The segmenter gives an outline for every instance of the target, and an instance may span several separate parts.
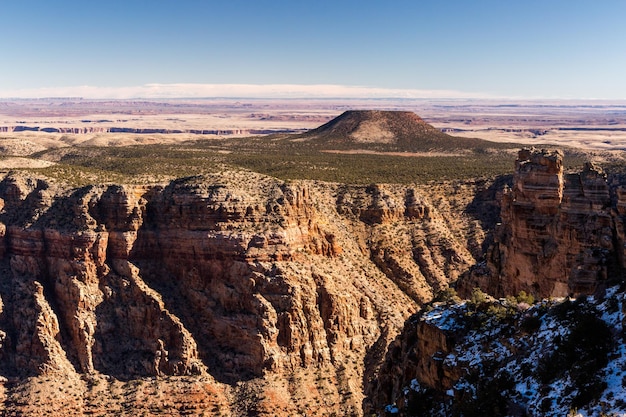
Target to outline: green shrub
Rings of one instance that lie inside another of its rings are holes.
[[[511,375],[507,372],[503,371],[493,377],[477,377],[476,392],[475,398],[470,392],[460,396],[459,400],[455,402],[453,409],[453,415],[466,417],[503,416],[509,415],[508,408],[508,397],[507,392],[514,388],[515,382]]]
[[[529,305],[533,305],[535,303],[535,299],[533,295],[532,294],[528,294],[524,291],[520,291],[518,295],[515,297],[518,303],[525,303]]]
[[[452,303],[456,304],[461,302],[461,300],[457,293],[455,289],[451,287],[447,287],[438,293],[433,301],[438,302]]]
[[[479,288],[474,288],[471,293],[470,298],[468,301],[469,306],[474,309],[477,309],[484,305],[488,300],[488,295],[485,293]]]

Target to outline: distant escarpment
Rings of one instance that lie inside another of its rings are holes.
[[[465,150],[478,147],[494,147],[494,143],[478,139],[454,137],[444,133],[427,123],[414,113],[406,111],[354,110],[345,112],[336,118],[321,126],[298,136],[298,140],[306,140],[329,146],[340,147],[352,147],[381,146],[391,150],[424,152],[433,151],[446,151]]]
[[[207,135],[239,135],[243,136],[248,135],[260,135],[280,133],[295,133],[299,130],[271,129],[181,129],[155,128],[122,127],[108,126],[88,126],[82,127],[78,126],[70,127],[63,127],[53,126],[47,127],[35,126],[17,125],[15,126],[0,126],[0,133],[25,132],[40,132],[49,133],[72,134],[116,133],[145,134],[184,134]]]
[[[458,286],[460,292],[466,295],[475,287],[479,287],[493,295],[504,296],[524,291],[542,297],[590,294],[606,286],[608,282],[621,281],[625,266],[625,249],[626,194],[623,180],[616,176],[610,177],[592,163],[587,163],[581,172],[568,174],[563,173],[563,154],[559,151],[526,150],[519,151],[512,188],[504,190],[501,199],[501,223],[495,230],[495,243],[487,253],[486,262],[479,265],[467,276],[460,280]]]
[[[44,180],[11,173],[0,182],[0,374],[9,380],[0,391],[6,411],[25,414],[47,410],[53,415],[104,415],[120,407],[119,394],[136,413],[165,406],[185,412],[213,407],[226,415],[331,415],[362,415],[363,381],[369,379],[382,359],[387,343],[396,337],[406,319],[476,262],[470,251],[482,243],[485,234],[469,220],[452,214],[456,209],[414,187],[386,185],[363,187],[304,182],[286,183],[249,172],[231,172],[218,175],[180,179],[162,186],[92,186],[69,190]],[[482,182],[456,186],[469,202]],[[69,392],[67,396],[45,396],[45,387]],[[145,396],[152,386],[149,378],[161,385],[158,396]],[[195,402],[181,401],[184,392],[195,392]],[[139,381],[130,385],[115,381]]]

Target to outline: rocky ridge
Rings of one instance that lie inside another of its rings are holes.
[[[519,152],[512,183],[496,191],[501,202],[501,220],[495,229],[494,240],[484,259],[456,282],[456,287],[467,300],[462,302],[451,290],[440,293],[440,299],[409,319],[400,335],[389,345],[385,362],[367,388],[366,412],[382,415],[418,416],[477,415],[511,416],[568,415],[586,416],[625,412],[623,364],[626,360],[623,347],[624,299],[624,178],[618,174],[609,175],[593,164],[587,162],[580,172],[564,173],[561,151],[525,149]],[[490,297],[480,289],[501,298]]]
[[[360,415],[371,412],[405,412],[415,399],[472,410],[472,392],[492,389],[520,376],[511,371],[527,352],[555,350],[547,341],[558,321],[543,314],[555,306],[544,303],[529,309],[529,302],[474,297],[475,286],[500,297],[525,292],[541,297],[595,292],[599,295],[606,286],[621,280],[624,225],[623,181],[588,163],[580,173],[564,173],[561,152],[524,150],[519,154],[513,179],[484,180],[411,186],[375,184],[366,187],[305,181],[284,182],[249,172],[233,172],[180,179],[158,186],[99,185],[70,190],[45,180],[12,173],[0,181],[0,376],[0,394],[7,414],[104,415],[115,409],[119,414],[274,415]],[[544,390],[531,390],[543,369],[536,368],[527,393],[516,390],[514,407],[494,396],[498,410],[544,410]],[[458,279],[457,289],[474,300],[464,304],[435,304],[433,312],[412,315]],[[566,402],[557,403],[560,408],[588,401],[553,388]],[[540,384],[561,384],[563,375],[550,369]],[[621,292],[612,289],[611,312],[620,310]],[[494,359],[512,375],[488,373]],[[475,386],[475,377],[495,377],[495,385]],[[471,350],[484,366],[480,371],[462,352]],[[606,394],[595,381],[589,388],[596,400]],[[613,327],[622,319],[614,315],[601,320]],[[541,342],[524,335],[540,328]],[[518,332],[519,347],[512,347],[511,332]],[[471,268],[493,241],[483,261]],[[598,312],[604,300],[592,301]]]
[[[292,415],[306,411],[310,415],[362,415],[363,381],[371,378],[388,344],[402,328],[404,320],[475,262],[469,250],[465,231],[446,220],[445,206],[431,202],[419,188],[388,185],[357,187],[305,182],[286,183],[248,172],[236,172],[206,177],[184,178],[162,186],[92,186],[72,190],[23,175],[9,174],[0,184],[0,255],[2,313],[0,319],[4,409],[10,413],[44,412],[60,416],[58,405],[64,405],[62,415],[103,415],[121,405],[116,396],[124,396],[130,414],[167,406],[175,416],[189,406],[199,414],[219,409],[225,415]],[[148,396],[155,383],[174,397]],[[189,390],[195,392],[195,402],[188,402],[178,395]],[[68,395],[47,396],[43,393],[63,389]],[[467,184],[467,192],[479,185]]]

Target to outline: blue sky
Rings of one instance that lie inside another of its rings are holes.
[[[0,96],[76,93],[99,95],[145,95],[166,88],[171,96],[179,90],[186,94],[195,88],[204,94],[247,91],[240,85],[274,86],[257,94],[270,94],[278,89],[294,89],[307,96],[307,90],[296,86],[342,86],[338,94],[348,94],[345,86],[357,94],[391,95],[458,96],[533,98],[587,98],[626,99],[626,0],[461,1],[305,0],[278,1],[114,0],[105,1],[43,0],[3,1],[0,7],[0,48],[3,58],[0,68]]]

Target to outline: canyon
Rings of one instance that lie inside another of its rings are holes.
[[[454,285],[464,301],[449,293],[407,320],[404,330],[389,346],[385,362],[368,387],[366,409],[382,414],[409,416],[434,415],[564,415],[581,411],[588,415],[624,412],[624,378],[611,379],[615,369],[621,369],[626,358],[621,349],[626,310],[624,306],[624,176],[619,174],[610,175],[591,163],[586,163],[581,171],[564,173],[562,151],[524,149],[519,152],[512,181],[499,189],[500,219],[494,230],[493,240],[483,259],[460,277]]]
[[[442,360],[469,348],[485,364],[490,356],[475,349],[509,343],[496,338],[520,330],[519,343],[536,344],[536,355],[550,349],[549,339],[526,341],[529,317],[539,320],[539,334],[549,338],[558,322],[549,311],[559,310],[555,297],[594,295],[598,299],[572,308],[607,309],[601,296],[608,291],[621,312],[622,292],[614,290],[623,281],[626,207],[624,202],[626,178],[614,165],[605,173],[596,162],[568,169],[564,151],[525,148],[517,153],[479,139],[446,136],[411,112],[351,111],[308,133],[236,142],[203,143],[197,148],[138,148],[156,171],[162,152],[179,152],[177,163],[190,155],[209,158],[201,146],[215,146],[219,153],[289,151],[287,158],[305,156],[314,170],[352,170],[357,165],[326,165],[325,149],[370,150],[394,159],[399,153],[432,153],[460,171],[459,178],[432,181],[355,183],[309,179],[282,179],[227,164],[229,160],[194,175],[157,180],[106,181],[75,186],[50,171],[25,170],[4,172],[0,184],[0,405],[5,415],[267,415],[431,415],[437,407],[416,414],[415,399],[458,407],[466,402],[472,375],[477,375],[471,360]],[[91,167],[95,160],[130,161],[132,151],[107,154],[103,149],[65,146],[31,155],[67,172]],[[472,164],[493,164],[493,158],[510,158],[511,175],[463,177]],[[542,398],[514,392],[516,407],[538,416]],[[517,379],[524,378],[511,368],[525,360],[497,358]],[[395,177],[398,160],[408,160],[407,154],[387,165],[370,165],[371,170],[392,169]],[[480,374],[498,386],[506,376]],[[562,338],[577,323],[564,321]],[[603,321],[615,327],[620,319],[615,314]],[[438,167],[416,158],[417,168]],[[512,356],[529,349],[514,348]]]
[[[109,407],[119,407],[121,395],[134,412],[154,412],[164,397],[144,394],[155,383],[168,393],[169,407],[190,407],[197,413],[218,408],[227,415],[297,415],[362,414],[363,384],[375,371],[389,342],[399,333],[406,319],[475,262],[466,239],[480,246],[483,232],[475,227],[470,235],[462,231],[472,219],[452,221],[451,205],[430,201],[419,188],[393,185],[351,186],[302,181],[287,183],[249,172],[227,172],[211,177],[187,177],[162,186],[89,186],[74,190],[17,172],[7,175],[0,184],[2,235],[0,246],[2,274],[1,354],[5,410],[17,414],[35,412],[51,415],[107,415]],[[480,182],[456,185],[471,198],[475,189],[488,185]],[[197,404],[190,404],[181,392],[196,390]],[[62,388],[73,394],[60,396],[41,394]]]

